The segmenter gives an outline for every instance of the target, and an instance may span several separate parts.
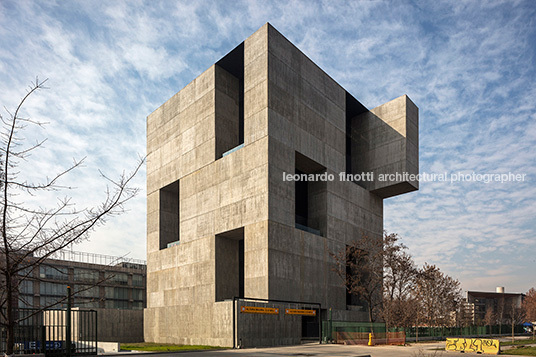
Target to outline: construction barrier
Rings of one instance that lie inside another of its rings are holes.
[[[500,344],[499,340],[495,339],[476,339],[454,338],[447,338],[446,343],[445,350],[448,351],[471,352],[478,353],[493,354],[498,355],[500,350]]]
[[[343,344],[352,345],[377,345],[381,344],[396,345],[405,345],[405,332],[384,332],[374,333],[362,332],[340,331],[335,332],[335,338],[334,342]]]

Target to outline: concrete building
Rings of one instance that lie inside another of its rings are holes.
[[[60,251],[51,259],[47,259],[29,274],[28,278],[20,283],[18,302],[19,308],[38,308],[51,307],[55,309],[66,307],[66,301],[60,301],[67,295],[67,287],[70,286],[73,294],[73,308],[97,310],[100,341],[129,342],[143,342],[143,310],[146,305],[146,268],[145,261],[84,252]]]
[[[334,320],[367,320],[363,306],[349,306],[345,287],[332,270],[334,262],[329,253],[344,250],[346,245],[365,234],[372,239],[381,239],[383,230],[383,199],[418,189],[417,178],[405,175],[418,174],[418,109],[406,95],[369,110],[324,72],[270,25],[266,24],[148,116],[147,121],[147,295],[144,325],[146,342],[156,342],[234,346],[300,343],[301,337],[316,337],[318,330],[307,328],[312,316],[300,316],[299,308],[315,309],[315,324],[331,307]],[[290,174],[324,174],[324,180],[295,182],[283,178]],[[340,174],[359,174],[363,172],[374,173],[374,181],[340,181]],[[243,306],[270,308],[247,314]],[[233,297],[259,298],[265,301],[232,301]],[[297,308],[294,316],[285,307]],[[319,305],[284,302],[313,302]]]
[[[522,305],[524,294],[520,293],[506,293],[503,287],[497,287],[495,292],[467,291],[467,295],[466,300],[472,311],[472,317],[473,323],[478,325],[490,323],[487,319],[491,320],[491,324],[506,324],[511,321],[512,315],[516,320],[516,310],[520,309]]]

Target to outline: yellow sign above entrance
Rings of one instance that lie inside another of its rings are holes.
[[[316,316],[316,310],[302,309],[285,309],[285,314],[290,315],[301,315],[312,316]]]
[[[280,309],[276,308],[260,307],[250,306],[241,306],[240,311],[241,313],[245,313],[266,314],[278,314]]]

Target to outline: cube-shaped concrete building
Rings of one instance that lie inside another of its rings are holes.
[[[147,120],[147,306],[144,322],[145,341],[228,346],[298,343],[302,337],[318,337],[307,327],[312,316],[300,316],[300,309],[315,310],[316,327],[331,307],[333,320],[367,320],[366,310],[351,305],[341,280],[333,271],[334,261],[329,252],[339,252],[364,234],[373,239],[381,239],[383,232],[383,199],[418,189],[418,182],[410,176],[418,173],[418,109],[406,95],[371,110],[367,109],[270,25],[266,24],[151,114]],[[334,180],[288,181],[284,176],[297,174],[333,174]],[[374,173],[374,181],[345,181],[339,179],[341,173],[357,174]],[[245,310],[244,306],[268,307],[268,310]]]

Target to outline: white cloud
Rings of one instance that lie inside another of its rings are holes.
[[[452,275],[460,278],[467,289],[492,289],[496,284],[522,292],[534,284],[525,264],[511,264],[516,260],[525,261],[534,270],[536,264],[530,255],[536,248],[534,236],[536,159],[532,153],[536,142],[536,90],[535,85],[533,8],[530,2],[484,2],[465,1],[411,4],[390,2],[292,1],[222,3],[198,1],[161,2],[123,1],[71,4],[9,1],[0,3],[0,103],[12,108],[23,94],[29,79],[50,77],[50,89],[34,96],[25,108],[28,115],[51,123],[44,132],[29,130],[30,138],[48,136],[47,148],[33,157],[36,161],[27,166],[33,179],[43,172],[55,172],[73,157],[88,157],[85,168],[73,174],[69,180],[80,188],[73,193],[80,204],[91,204],[94,192],[102,193],[103,183],[97,175],[98,167],[113,176],[133,166],[139,154],[145,153],[145,117],[218,59],[268,21],[364,104],[370,108],[407,93],[420,108],[420,172],[454,172],[465,170],[480,172],[516,172],[528,174],[528,182],[499,184],[422,182],[420,191],[385,201],[385,227],[402,235],[419,263],[433,262]],[[106,227],[98,229],[83,249],[120,254],[127,245],[136,259],[145,257],[145,193],[129,205],[131,213],[112,219]],[[144,189],[144,171],[135,182]]]

